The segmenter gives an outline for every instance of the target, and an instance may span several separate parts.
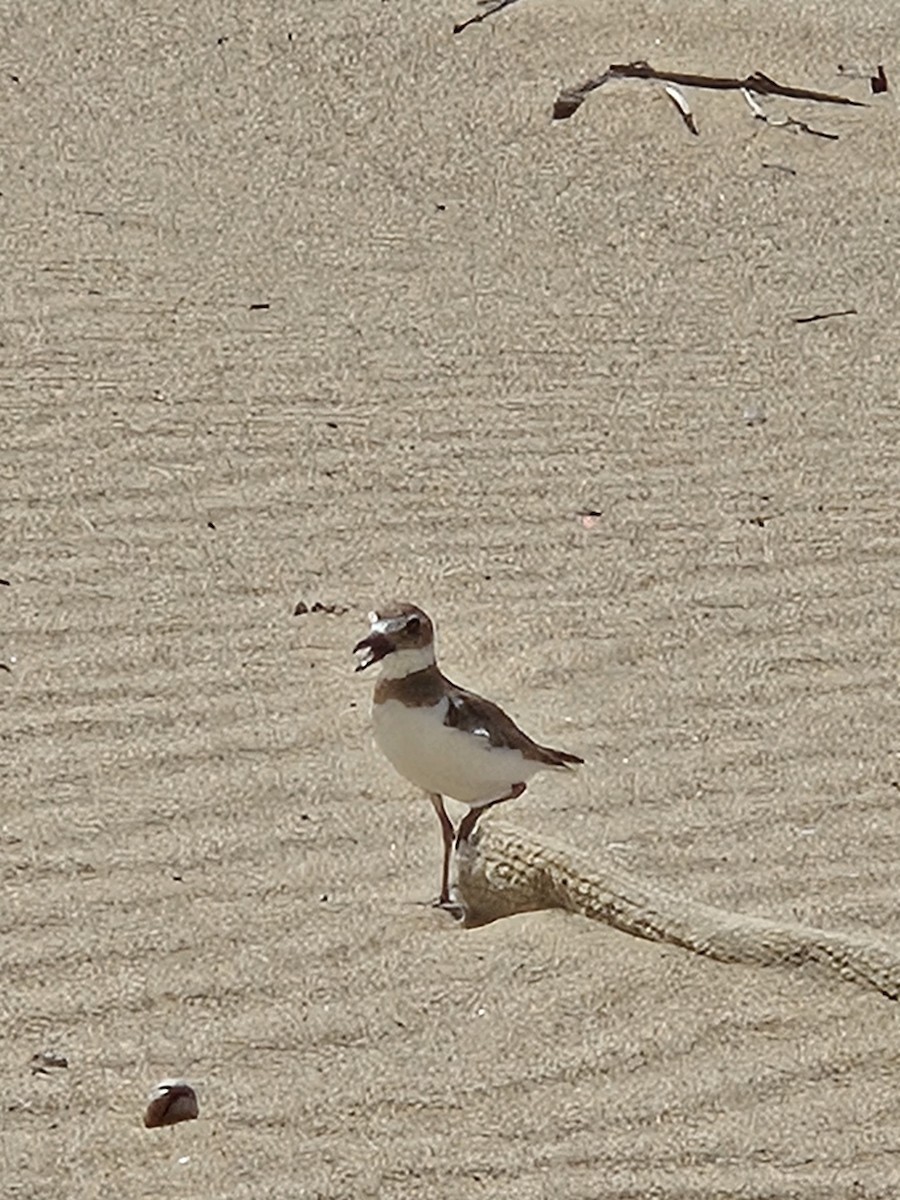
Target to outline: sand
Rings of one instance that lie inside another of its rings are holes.
[[[354,675],[350,651],[374,602],[400,595],[434,614],[447,673],[505,705],[531,734],[586,757],[578,779],[538,778],[502,820],[618,861],[675,892],[734,910],[898,938],[900,527],[898,488],[896,101],[838,73],[838,64],[884,67],[897,80],[895,0],[832,4],[524,0],[454,38],[450,29],[474,7],[420,3],[49,4],[14,4],[3,59],[2,509],[0,819],[3,1194],[15,1197],[363,1198],[894,1197],[900,1187],[898,1007],[881,997],[807,971],[721,965],[550,912],[465,931],[426,905],[437,889],[441,839],[431,808],[371,748],[368,675]],[[556,90],[618,61],[647,59],[656,67],[744,75],[751,71],[872,101],[867,109],[769,102],[839,140],[764,126],[735,94],[695,93],[696,139],[658,88],[621,85],[596,93],[568,123],[548,120]],[[200,1119],[168,1130],[142,1127],[146,1091],[166,1077],[186,1076],[200,1095]],[[33,1053],[62,1052],[69,1066],[31,1073]],[[856,314],[800,324],[794,319],[851,308]],[[298,601],[335,609],[292,616]]]

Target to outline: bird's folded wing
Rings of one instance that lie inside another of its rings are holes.
[[[519,751],[526,758],[552,766],[563,766],[567,761],[580,762],[576,757],[541,746],[524,733],[504,711],[492,702],[452,684],[448,698],[449,702],[444,721],[445,725],[484,739],[492,747]]]

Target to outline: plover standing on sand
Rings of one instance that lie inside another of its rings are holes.
[[[499,706],[450,682],[436,665],[433,623],[419,607],[406,603],[391,605],[369,614],[371,632],[354,647],[354,653],[364,652],[356,668],[357,672],[381,661],[381,673],[374,691],[373,718],[375,742],[399,773],[427,793],[441,822],[444,850],[439,905],[450,906],[449,867],[455,838],[457,846],[469,837],[482,811],[524,793],[527,780],[541,768],[567,769],[584,761],[578,756],[536,744]],[[470,806],[456,832],[446,811],[443,797],[451,798]]]

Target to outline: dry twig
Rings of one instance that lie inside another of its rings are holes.
[[[824,320],[852,315],[857,315],[857,311],[854,307],[849,309],[818,313],[807,316],[793,318],[793,323],[798,324],[803,324],[812,323]]]
[[[465,30],[468,26],[480,23],[507,7],[516,2],[516,0],[496,0],[492,3],[488,0],[490,7],[485,6],[482,12],[477,13],[463,21],[454,25],[452,33],[457,34]],[[480,0],[483,4],[484,0]]]
[[[830,140],[838,140],[839,135],[815,129],[810,126],[805,122],[791,117],[774,118],[769,116],[755,98],[752,92],[748,89],[741,89],[741,93],[754,117],[773,127],[780,128],[794,127],[811,135]]]
[[[612,64],[600,75],[574,87],[562,89],[554,102],[553,120],[564,120],[572,116],[591,93],[612,80],[651,80],[683,87],[695,87],[714,90],[728,90],[747,91],[761,95],[779,95],[787,98],[860,107],[867,107],[864,103],[845,96],[782,84],[757,71],[743,79],[681,72],[658,71],[645,62],[639,61],[627,64]]]

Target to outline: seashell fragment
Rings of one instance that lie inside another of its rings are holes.
[[[160,1082],[149,1094],[149,1102],[144,1115],[144,1126],[150,1128],[171,1125],[185,1121],[197,1119],[199,1112],[198,1100],[194,1090],[185,1080],[171,1079]]]

